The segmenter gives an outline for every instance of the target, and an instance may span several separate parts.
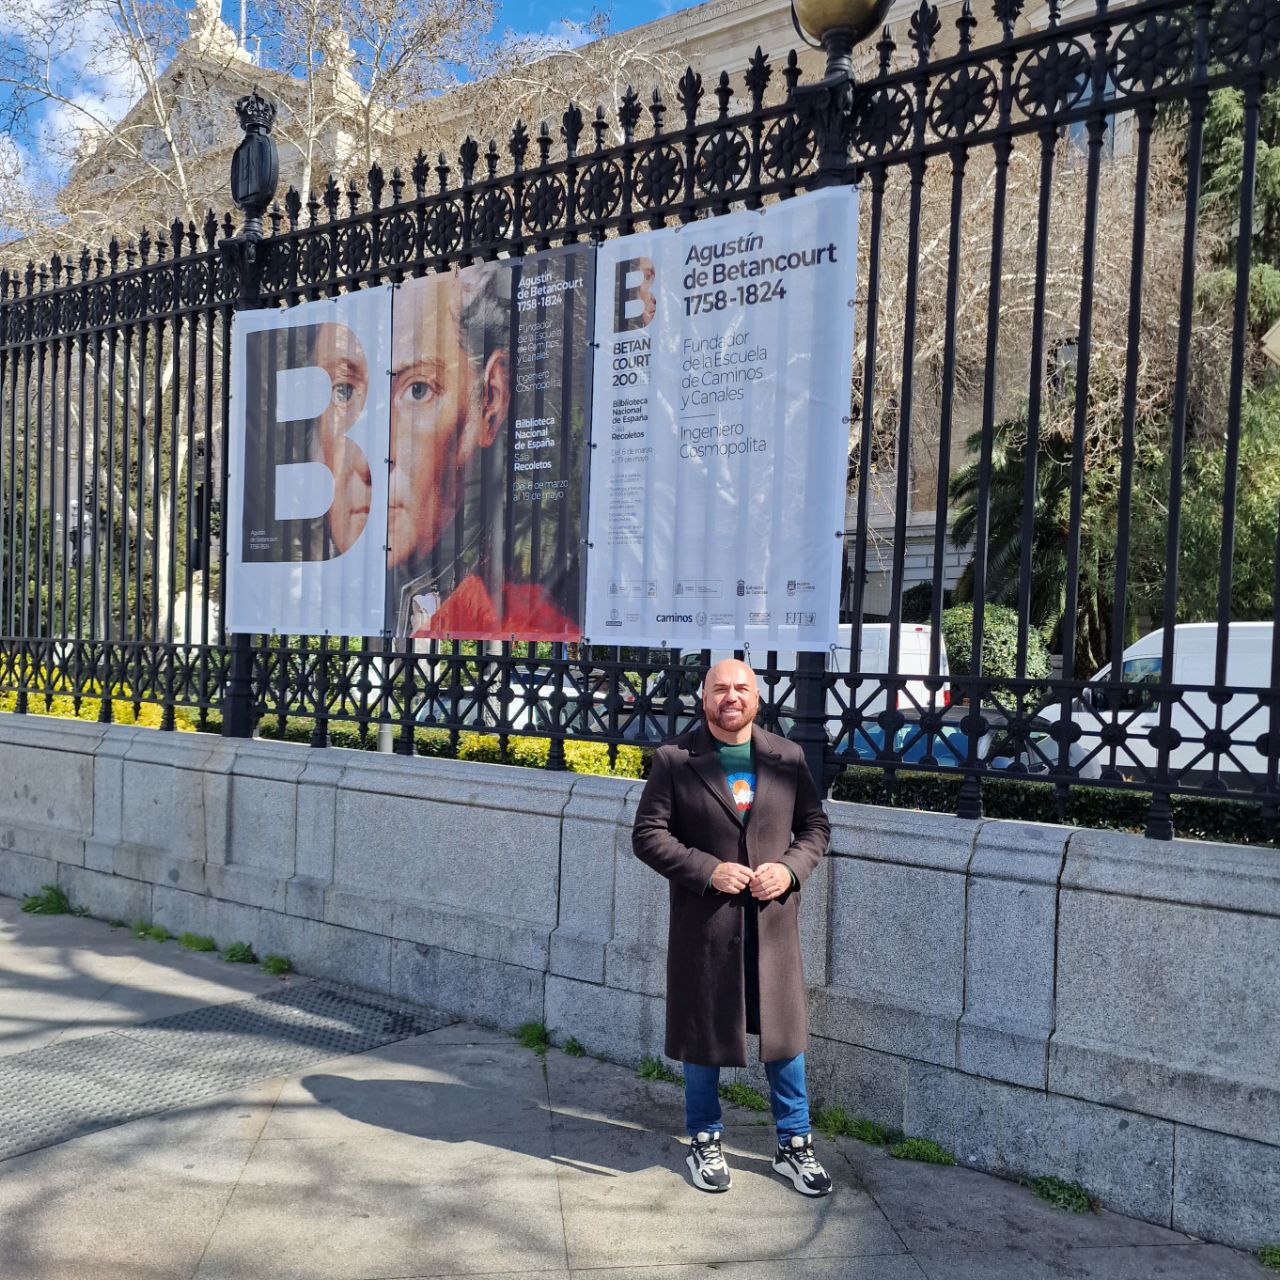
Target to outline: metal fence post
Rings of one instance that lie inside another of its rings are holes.
[[[824,691],[825,657],[824,653],[798,653],[795,679],[796,693],[796,714],[794,727],[788,736],[801,747],[807,765],[821,796],[826,797],[828,786],[826,759],[829,742],[825,721],[825,702]]]
[[[240,294],[236,310],[251,310],[262,306],[260,292],[261,270],[257,247],[263,236],[262,217],[274,197],[278,176],[278,152],[270,133],[276,113],[276,107],[255,92],[236,101],[236,112],[245,135],[234,153],[231,166],[231,191],[234,202],[245,216],[240,235],[220,243],[223,255],[234,258],[240,281]],[[236,633],[230,637],[229,670],[223,705],[223,736],[249,738],[253,730],[253,656],[251,635]]]

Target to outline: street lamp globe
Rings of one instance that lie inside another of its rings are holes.
[[[826,79],[852,77],[852,48],[879,27],[893,0],[792,0],[793,20],[798,31],[817,41],[827,53]]]

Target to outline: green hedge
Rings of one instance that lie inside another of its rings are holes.
[[[891,790],[886,785],[886,774],[877,767],[857,766],[846,769],[833,784],[832,799],[952,814],[956,812],[962,780],[961,775],[903,771],[896,773]],[[1171,799],[1175,832],[1180,837],[1253,845],[1280,846],[1267,840],[1259,806],[1245,802],[1176,794]],[[1143,832],[1151,795],[1146,792],[1087,786],[1068,787],[1065,822],[1078,827]],[[1059,821],[1055,789],[1051,783],[989,777],[982,782],[983,812],[988,817],[1055,824]]]
[[[67,694],[54,694],[48,702],[43,692],[29,691],[27,714],[98,722],[101,711],[101,698],[88,696],[80,698],[78,711],[74,697]],[[112,699],[111,710],[113,723],[159,729],[163,716],[162,706],[152,703],[141,703],[136,709],[133,703],[125,699]],[[192,731],[195,726],[195,713],[179,707],[175,712],[175,728],[180,731]],[[17,704],[17,692],[0,692],[0,712],[14,712]]]
[[[539,768],[545,768],[551,740],[541,737],[509,735],[506,760],[501,755],[499,736],[466,732],[460,733],[456,753],[447,730],[419,727],[414,731],[415,751],[418,755],[440,758],[456,758],[481,762]],[[622,745],[618,748],[616,765],[610,769],[607,744],[569,741],[564,744],[567,771],[579,773],[634,778],[644,777],[648,752],[638,747]],[[329,745],[353,750],[375,750],[377,745],[377,725],[366,726],[363,735],[358,724],[336,721],[329,724]],[[278,717],[270,716],[259,724],[259,737],[305,744],[310,743],[315,721],[308,717],[289,717],[281,735]],[[209,712],[208,732],[221,733],[221,718],[216,712]],[[392,730],[398,738],[398,726]]]
[[[942,613],[942,630],[954,692],[958,698],[966,695],[963,686],[955,687],[966,676],[976,674],[997,680],[1017,678],[1016,662],[1019,618],[1014,610],[1002,605],[986,604],[983,614],[982,671],[973,672],[972,638],[973,604],[960,604],[947,609]],[[1043,636],[1033,626],[1029,630],[1025,679],[1047,679],[1051,673],[1050,658]]]

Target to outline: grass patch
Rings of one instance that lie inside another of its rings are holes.
[[[759,1090],[739,1082],[730,1082],[719,1086],[718,1092],[721,1098],[735,1106],[754,1111],[764,1111],[768,1109],[768,1101]]]
[[[1265,1267],[1280,1272],[1280,1244],[1264,1246],[1257,1253],[1258,1260]]]
[[[581,1057],[585,1056],[585,1047],[574,1037],[570,1035],[563,1045],[563,1051],[566,1055],[574,1057]]]
[[[951,1166],[955,1164],[954,1156],[934,1141],[926,1138],[910,1137],[898,1142],[889,1148],[889,1154],[896,1158],[910,1160],[939,1165]]]
[[[287,957],[277,954],[269,954],[262,960],[262,968],[270,974],[277,976],[283,976],[292,971],[291,961]]]
[[[119,919],[114,919],[108,922],[111,929],[127,928],[128,925],[126,921]]]
[[[1058,1209],[1076,1213],[1086,1213],[1091,1211],[1093,1207],[1092,1199],[1085,1187],[1077,1181],[1068,1181],[1052,1175],[1030,1179],[1027,1185],[1036,1196]]]
[[[217,951],[216,941],[212,936],[196,934],[188,931],[179,935],[178,940],[181,946],[194,951],[205,952]]]
[[[152,924],[145,927],[140,935],[135,928],[135,935],[153,941],[161,943],[170,940],[173,936],[163,925]]]
[[[517,1032],[517,1037],[520,1044],[540,1055],[545,1055],[546,1051],[550,1044],[549,1032],[544,1022],[530,1021],[521,1025]]]
[[[637,1074],[641,1079],[655,1081],[663,1081],[671,1083],[683,1083],[682,1076],[670,1068],[658,1057],[647,1055],[641,1059],[637,1069]]]
[[[65,892],[55,884],[44,884],[39,893],[26,896],[22,903],[22,910],[28,913],[48,915],[71,913],[71,906]]]
[[[829,1137],[846,1136],[871,1144],[883,1146],[888,1142],[888,1136],[884,1130],[869,1120],[849,1114],[843,1107],[834,1106],[815,1110],[813,1117],[814,1126]]]
[[[233,963],[255,963],[257,958],[251,946],[244,942],[233,942],[225,948],[221,954],[224,960]]]
[[[133,937],[140,940],[146,939],[150,928],[149,922],[139,921],[132,926],[131,931]]]

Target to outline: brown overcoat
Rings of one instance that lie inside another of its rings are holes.
[[[798,924],[801,888],[826,851],[831,830],[799,746],[752,726],[757,782],[749,822],[739,823],[712,735],[702,724],[657,750],[633,827],[633,853],[670,881],[670,917],[667,962],[666,1055],[673,1060],[710,1065],[747,1065],[742,896],[720,894],[707,881],[719,861],[735,861],[753,867],[777,861],[794,871],[798,887],[759,907],[758,950],[761,1061],[783,1060],[806,1050],[807,1041],[806,1003]]]

